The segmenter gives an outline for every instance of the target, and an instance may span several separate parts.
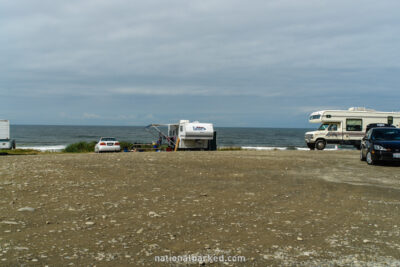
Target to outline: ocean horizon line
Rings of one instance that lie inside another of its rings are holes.
[[[73,127],[142,127],[144,128],[150,124],[144,125],[94,125],[74,124],[10,124],[10,126],[52,126]],[[217,126],[214,124],[215,129],[216,128],[241,128],[262,129],[313,129],[316,127],[281,127],[283,126],[278,127],[270,126],[266,127],[256,126]]]

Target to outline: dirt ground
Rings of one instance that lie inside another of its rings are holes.
[[[219,151],[209,152],[82,154],[49,154],[25,156],[0,156],[0,266],[186,266],[190,265],[235,266],[279,266],[283,265],[324,266],[400,266],[400,166],[370,166],[360,161],[357,151]],[[189,256],[197,260],[204,256],[201,262],[165,261],[174,260],[173,256]],[[207,255],[220,257],[210,261]]]

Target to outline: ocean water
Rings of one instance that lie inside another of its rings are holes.
[[[17,148],[31,148],[43,150],[62,150],[66,145],[82,141],[96,141],[101,137],[107,136],[114,137],[121,141],[126,141],[140,143],[148,143],[157,140],[157,135],[154,135],[141,126],[60,126],[38,125],[11,125],[11,137],[16,140]],[[306,145],[304,141],[304,133],[311,129],[287,128],[246,128],[224,127],[216,127],[217,135],[217,143],[218,147],[241,147],[249,149],[306,149]]]

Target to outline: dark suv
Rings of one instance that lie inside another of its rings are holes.
[[[370,129],[362,140],[361,144],[360,159],[363,161],[367,161],[368,165],[372,165],[379,161],[400,161],[400,129],[391,127],[379,127]]]
[[[390,124],[382,123],[374,123],[372,124],[368,124],[366,128],[366,132],[365,130],[366,134],[370,129],[380,127],[389,127],[394,128],[396,127]]]

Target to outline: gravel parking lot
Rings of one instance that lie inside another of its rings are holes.
[[[252,266],[309,265],[322,266],[400,266],[400,167],[395,165],[383,166],[370,166],[359,161],[358,151],[218,151],[211,152],[131,153],[93,154],[47,154],[24,156],[0,156],[0,265],[7,266],[23,265],[54,266],[66,265],[85,266],[185,266],[199,262],[156,262],[156,257],[223,255],[225,262],[200,262],[204,265]],[[237,262],[239,256],[246,262]]]

